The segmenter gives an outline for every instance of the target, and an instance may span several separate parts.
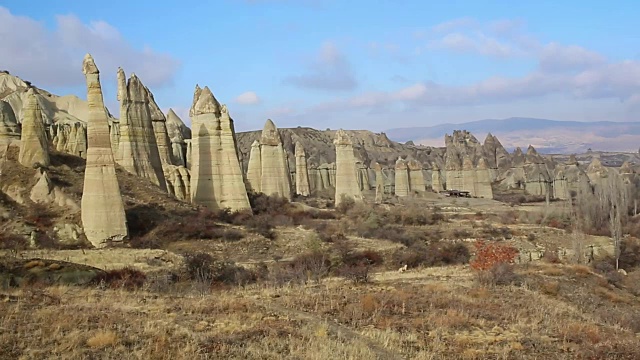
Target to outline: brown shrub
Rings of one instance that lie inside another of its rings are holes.
[[[545,262],[553,264],[557,264],[561,263],[561,261],[558,255],[557,250],[553,249],[549,249],[544,252],[544,253],[541,259]]]
[[[291,262],[280,262],[275,264],[269,273],[271,281],[277,285],[281,285],[289,283],[298,283],[305,284],[312,281],[318,283],[329,274],[331,267],[331,262],[328,255],[320,251],[313,251],[296,256]]]
[[[461,264],[465,264],[469,262],[470,257],[470,253],[467,247],[462,243],[455,243],[435,242],[428,245],[416,244],[404,249],[400,249],[395,252],[393,256],[395,266],[402,266],[406,264],[408,267],[427,266],[441,266]]]
[[[0,233],[0,249],[9,250],[15,255],[18,251],[23,250],[27,248],[27,241],[24,237],[14,234]]]
[[[560,283],[557,281],[544,281],[540,286],[540,290],[543,294],[553,296],[557,296],[559,292],[560,288]]]
[[[219,261],[209,254],[205,253],[189,253],[184,255],[185,271],[190,279],[209,286],[217,284],[234,285],[238,285],[242,286],[248,284],[253,283],[266,276],[264,267],[261,267],[256,270],[250,270],[229,261]]]
[[[49,229],[52,226],[55,215],[53,211],[46,205],[39,203],[32,203],[29,208],[25,215],[25,221],[29,224],[36,227],[38,230],[45,231]]]
[[[327,222],[321,221],[322,222],[314,221],[306,222],[306,227],[309,228],[314,229],[315,231],[323,242],[335,243],[346,239],[346,235],[344,233],[340,228],[338,224],[334,223]]]
[[[262,214],[260,215],[256,215],[248,219],[244,224],[249,230],[263,236],[264,237],[272,240],[276,238],[276,234],[273,230],[275,226],[270,215],[266,214]]]
[[[141,287],[145,284],[146,276],[142,271],[128,267],[125,268],[112,270],[107,271],[98,275],[93,279],[93,283],[113,289],[120,289],[133,290]]]
[[[476,273],[477,279],[480,284],[486,286],[498,286],[514,284],[519,284],[521,280],[520,276],[515,273],[514,269],[514,265],[502,262],[495,263],[489,270],[481,270]]]

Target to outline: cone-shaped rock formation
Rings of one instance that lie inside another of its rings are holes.
[[[83,60],[83,71],[85,75],[87,86],[87,98],[89,110],[87,128],[88,141],[87,158],[81,206],[81,215],[83,227],[88,240],[96,247],[105,247],[109,241],[123,241],[128,235],[124,207],[115,170],[115,165],[111,146],[108,122],[105,110],[98,69],[95,64],[93,59],[88,53]]]
[[[46,134],[42,117],[42,111],[37,99],[35,90],[31,87],[28,91],[28,98],[23,110],[22,130],[19,157],[19,161],[23,166],[32,167],[37,164],[47,167],[50,163],[48,148],[47,134]]]
[[[191,144],[191,201],[213,209],[226,208],[233,210],[239,210],[250,209],[250,206],[236,149],[235,130],[226,106],[220,104],[215,98],[207,86],[203,89],[196,85],[193,102],[190,111],[192,122],[193,137]]]
[[[119,127],[120,133],[118,153],[115,160],[129,172],[148,179],[162,189],[167,190],[153,124],[150,103],[151,99],[147,89],[136,75],[132,74],[126,85],[124,71],[120,68],[118,72],[118,96],[121,106],[120,123]]]
[[[289,170],[286,153],[284,151],[281,138],[275,125],[269,118],[264,127],[260,141],[261,170],[260,179],[260,191],[268,195],[277,195],[291,200],[291,188]]]

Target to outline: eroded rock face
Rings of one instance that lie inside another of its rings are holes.
[[[40,175],[39,179],[35,186],[32,189],[30,193],[30,198],[32,201],[37,203],[52,204],[65,208],[73,212],[77,212],[81,209],[76,202],[68,196],[59,188],[53,185],[46,171],[43,171]]]
[[[385,193],[384,189],[385,185],[385,181],[384,176],[382,170],[382,166],[378,163],[374,161],[373,168],[375,175],[376,182],[375,191],[375,203],[382,203],[385,198]]]
[[[261,149],[260,144],[258,140],[255,140],[251,147],[250,158],[248,164],[247,177],[247,181],[250,189],[255,192],[261,192],[262,163]]]
[[[185,201],[190,201],[190,174],[188,169],[183,166],[170,165],[165,167],[165,171],[169,193],[175,196],[178,200]]]
[[[166,117],[157,104],[151,91],[146,86],[145,88],[149,102],[149,106],[154,134],[158,150],[160,161],[163,167],[173,165],[180,165],[178,164],[174,164],[172,160],[172,147],[168,133]]]
[[[407,164],[401,157],[396,161],[395,170],[395,194],[400,197],[405,197],[410,195],[411,191],[409,180],[409,174]]]
[[[19,145],[20,141],[21,128],[17,121],[12,107],[7,102],[0,100],[0,153],[3,153],[9,145]]]
[[[220,104],[207,87],[203,89],[196,85],[193,102],[190,112],[192,123],[193,137],[191,143],[191,201],[214,209],[229,208],[233,210],[243,210],[250,209],[250,206],[236,149],[235,131],[226,106]]]
[[[132,74],[128,82],[124,82],[125,75],[123,69],[118,69],[118,99],[121,105],[121,112],[119,129],[120,133],[118,153],[116,157],[117,162],[129,172],[138,176],[148,179],[162,189],[167,190],[153,124],[152,118],[149,92],[136,75]]]
[[[594,157],[588,166],[586,172],[592,186],[596,187],[601,186],[599,187],[605,186],[608,182],[608,180],[611,176],[610,172],[611,170],[603,165],[599,157]]]
[[[86,158],[87,146],[87,140],[86,123],[77,122],[75,123],[55,123],[50,126],[50,130],[53,140],[53,146],[57,151],[64,152],[84,158]]]
[[[432,167],[432,190],[435,192],[439,192],[445,190],[444,185],[442,180],[442,176],[441,172],[439,168],[435,163]]]
[[[83,72],[85,76],[87,85],[87,97],[89,109],[87,127],[88,142],[86,167],[81,205],[81,215],[83,227],[88,240],[97,248],[106,246],[109,242],[122,241],[128,237],[128,232],[124,207],[115,170],[115,165],[110,140],[110,136],[107,115],[105,110],[98,69],[91,56],[87,53],[83,62]]]
[[[510,156],[497,137],[496,137],[490,133],[488,133],[483,144],[484,154],[486,158],[486,162],[492,181],[496,180],[499,174],[503,173],[510,168]]]
[[[352,198],[357,201],[364,200],[358,182],[358,176],[356,166],[356,161],[351,140],[347,134],[341,129],[336,132],[336,136],[334,140],[336,151],[335,180],[335,206],[339,205],[343,198],[343,196]]]
[[[291,188],[289,170],[286,152],[284,151],[281,139],[275,124],[269,119],[266,123],[261,136],[260,145],[261,166],[262,168],[260,176],[260,191],[268,195],[275,195],[291,199]]]
[[[169,109],[166,118],[166,125],[171,144],[172,160],[173,165],[178,165],[187,166],[187,145],[186,140],[191,138],[191,131],[173,110],[174,109]]]
[[[409,171],[409,182],[411,187],[411,191],[422,192],[426,191],[426,186],[425,177],[423,171],[423,167],[421,163],[414,159],[412,159],[407,162],[407,166]]]
[[[529,146],[525,158],[524,168],[525,182],[525,190],[528,194],[542,196],[546,196],[548,193],[551,197],[553,193],[552,187],[553,179],[550,174],[544,160],[537,152],[533,146]]]
[[[296,168],[295,174],[296,178],[295,185],[296,183],[296,194],[304,196],[309,196],[311,191],[310,192],[309,174],[308,176],[307,160],[305,151],[301,143],[297,142],[295,146]]]
[[[628,161],[624,161],[618,171],[624,184],[627,185],[635,185],[636,179],[636,173],[631,166],[631,165]]]
[[[35,91],[32,87],[28,92],[28,98],[23,111],[24,117],[22,123],[22,129],[19,158],[20,164],[27,167],[32,167],[37,164],[44,166],[48,166],[50,162],[48,147],[48,142],[42,118],[42,112],[37,100]]]
[[[493,199],[492,177],[488,166],[484,158],[480,158],[475,171],[476,182],[475,183],[475,196],[482,198]]]
[[[577,194],[582,186],[589,183],[589,178],[585,172],[581,167],[574,156],[571,156],[569,160],[566,164],[558,164],[556,167],[553,182],[553,196],[558,199],[566,200],[570,199],[573,195]]]

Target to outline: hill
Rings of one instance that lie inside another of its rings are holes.
[[[491,133],[499,138],[505,148],[512,149],[519,147],[525,148],[529,145],[533,145],[538,151],[545,153],[583,153],[590,149],[605,151],[637,152],[640,141],[640,123],[632,122],[616,122],[604,121],[594,122],[562,121],[543,119],[514,117],[506,119],[489,119],[456,124],[444,124],[427,127],[395,128],[385,131],[390,139],[401,142],[413,141],[417,144],[433,146],[443,146],[442,134],[450,133],[457,129],[464,129],[474,133],[477,137],[483,138],[487,133]]]

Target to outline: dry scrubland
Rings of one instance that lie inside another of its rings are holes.
[[[132,235],[130,247],[99,250],[47,249],[35,250],[5,249],[0,274],[14,273],[13,281],[4,278],[0,297],[0,358],[196,359],[201,358],[262,359],[300,358],[393,359],[522,359],[531,358],[636,359],[640,357],[640,246],[636,239],[637,217],[630,219],[620,264],[629,274],[621,275],[612,268],[610,240],[598,231],[574,232],[564,203],[511,205],[480,199],[449,199],[429,194],[423,198],[373,206],[346,202],[334,210],[329,200],[300,198],[294,203],[258,194],[250,195],[254,215],[179,206],[152,193],[145,194],[125,181],[135,196],[164,201],[159,208],[128,200],[127,213]],[[511,265],[473,245],[483,240],[499,253],[505,249],[518,249]],[[398,268],[406,264],[409,270],[399,273]],[[100,268],[94,269],[69,263],[83,264]]]

